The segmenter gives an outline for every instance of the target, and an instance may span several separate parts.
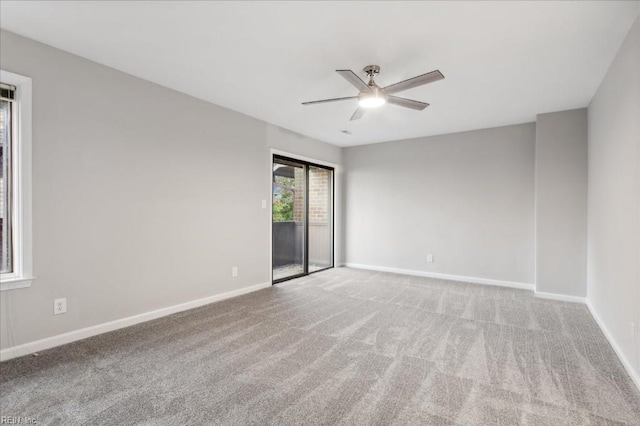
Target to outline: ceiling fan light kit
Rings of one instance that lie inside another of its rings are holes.
[[[430,104],[413,100],[392,96],[391,95],[395,93],[444,79],[444,77],[441,72],[437,70],[409,79],[382,88],[377,85],[374,80],[375,76],[379,74],[381,68],[377,65],[368,65],[363,70],[369,78],[368,84],[361,80],[352,70],[336,70],[339,74],[360,91],[357,96],[337,98],[306,102],[301,104],[306,105],[356,99],[358,100],[358,107],[350,119],[351,121],[359,119],[364,115],[365,109],[375,108],[383,105],[387,103],[416,110],[423,110]]]
[[[371,93],[361,93],[358,97],[358,103],[360,107],[367,108],[373,108],[378,107],[383,105],[387,102],[387,98],[385,94],[380,91],[379,88],[376,87],[371,89]]]

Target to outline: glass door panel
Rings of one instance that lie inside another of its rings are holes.
[[[308,166],[308,180],[309,184],[308,197],[308,271],[309,273],[328,268],[333,266],[333,191],[333,170],[311,166]]]
[[[306,242],[306,165],[274,157],[273,165],[272,202],[273,282],[306,274],[305,252]]]

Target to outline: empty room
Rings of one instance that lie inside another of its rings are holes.
[[[98,425],[640,425],[640,1],[0,1],[0,424]]]

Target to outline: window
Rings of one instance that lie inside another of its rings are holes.
[[[23,287],[28,287],[33,279],[32,272],[31,237],[31,79],[0,70],[0,241],[0,290],[10,290]]]
[[[0,84],[0,192],[0,239],[2,242],[0,256],[0,273],[5,274],[13,272],[13,245],[11,219],[12,207],[12,181],[11,177],[12,163],[12,122],[12,111],[15,98],[15,86],[4,84]]]

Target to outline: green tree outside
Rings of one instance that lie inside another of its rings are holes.
[[[293,213],[295,186],[295,179],[281,176],[275,176],[275,185],[273,205],[272,209],[273,221],[277,222],[286,221],[293,221]]]

